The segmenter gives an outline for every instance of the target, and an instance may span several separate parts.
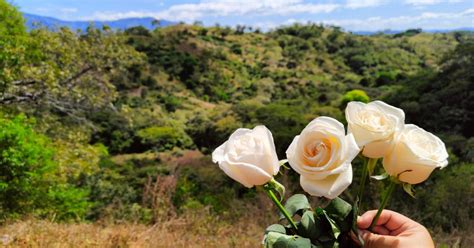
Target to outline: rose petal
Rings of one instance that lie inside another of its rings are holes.
[[[359,146],[357,144],[353,135],[352,134],[348,134],[345,138],[345,150],[346,148],[345,155],[345,161],[349,163],[359,154],[360,150]]]
[[[382,111],[387,114],[391,115],[396,118],[397,118],[397,123],[401,124],[403,127],[403,125],[405,121],[405,114],[403,110],[390,105],[382,101],[374,101],[369,103],[369,105],[371,105],[375,106]]]
[[[220,162],[224,160],[225,148],[227,144],[227,141],[213,151],[212,156],[212,161],[215,163]]]
[[[363,103],[356,101],[352,101],[348,103],[345,110],[345,116],[348,123],[354,123],[359,121],[359,116],[356,114],[367,105]]]
[[[349,165],[345,171],[340,174],[332,175],[322,180],[313,180],[309,179],[303,175],[300,178],[300,183],[304,191],[305,191],[311,195],[316,196],[323,196],[330,199],[333,199],[339,195],[351,184],[352,180],[352,167]]]
[[[294,170],[300,174],[301,174],[303,170],[301,167],[302,165],[297,156],[296,149],[297,149],[297,145],[299,141],[299,136],[300,138],[299,134],[297,137],[296,135],[288,148],[286,152],[287,158],[290,165]]]
[[[262,185],[266,183],[271,180],[272,177],[273,176],[266,172],[262,169],[251,164],[245,163],[230,163],[226,161],[222,161],[224,162],[219,163],[219,167],[230,177],[236,181],[242,184],[246,187],[250,188],[256,185]]]
[[[325,132],[333,130],[335,131],[335,135],[345,135],[345,130],[344,125],[335,119],[330,117],[322,116],[318,117],[312,121],[307,125],[303,131],[303,133],[306,129],[309,130],[315,130],[319,129],[314,127],[314,126],[318,126],[320,128],[324,128]]]
[[[266,162],[260,166],[263,168],[267,168],[264,170],[274,175],[275,175],[279,172],[280,168],[278,157],[276,153],[276,149],[271,131],[269,129],[262,125],[254,127],[254,132],[258,134],[260,138],[261,137],[266,137],[266,139],[262,139],[263,145],[264,143],[265,153],[267,154],[266,158],[268,158],[268,161],[264,161]]]
[[[368,144],[364,146],[363,154],[365,157],[372,158],[380,158],[384,156],[387,152],[389,152],[393,144],[392,140],[384,140],[382,141],[375,141]]]

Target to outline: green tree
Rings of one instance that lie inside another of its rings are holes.
[[[8,83],[12,81],[19,74],[19,66],[21,65],[33,57],[34,57],[34,53],[30,50],[32,41],[28,37],[22,15],[17,8],[11,5],[4,0],[0,0],[0,93],[6,88]]]
[[[41,217],[53,217],[58,220],[75,219],[82,219],[89,210],[91,204],[88,200],[89,191],[85,188],[77,187],[64,179],[55,157],[54,146],[48,137],[38,133],[33,129],[35,120],[26,118],[23,114],[12,118],[0,117],[0,221],[10,218],[15,218],[23,214],[31,213]]]
[[[21,14],[16,7],[11,5],[4,0],[0,0],[0,37],[9,36],[26,35],[26,29],[24,25],[24,20]]]
[[[111,31],[104,31],[89,27],[85,34],[78,34],[64,27],[56,33],[43,29],[31,31],[30,38],[36,41],[41,51],[41,59],[37,62],[18,64],[20,73],[0,95],[0,104],[27,105],[35,104],[41,107],[32,110],[45,110],[62,115],[66,115],[78,121],[85,121],[85,114],[110,105],[116,98],[116,90],[111,80],[117,74],[125,72],[131,65],[142,62],[143,57],[131,47],[125,44],[124,37]]]
[[[34,132],[30,122],[24,115],[20,115],[12,119],[0,118],[0,214],[1,218],[5,218],[8,214],[29,212],[34,207],[42,204],[42,202],[47,195],[49,183],[48,175],[55,171],[56,166],[53,160],[53,153],[48,138]]]

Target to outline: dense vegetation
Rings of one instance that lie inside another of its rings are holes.
[[[281,158],[292,139],[310,120],[320,115],[328,115],[343,121],[345,104],[353,100],[364,101],[380,99],[405,110],[408,123],[418,124],[443,138],[450,152],[450,165],[442,171],[436,171],[431,179],[416,187],[418,199],[413,200],[399,191],[393,207],[422,222],[432,230],[446,232],[467,229],[473,222],[474,140],[473,136],[474,116],[474,37],[472,33],[450,33],[430,34],[409,30],[401,34],[364,36],[351,34],[336,27],[311,24],[282,27],[266,33],[221,27],[204,27],[196,25],[179,25],[150,31],[141,27],[120,31],[90,27],[86,32],[79,33],[66,29],[53,32],[43,29],[26,31],[22,17],[15,8],[0,0],[0,219],[5,220],[30,215],[58,220],[86,220],[133,221],[152,223],[190,211],[205,209],[233,219],[244,213],[260,194],[257,190],[248,190],[231,181],[210,162],[209,153],[220,144],[237,128],[264,124],[273,132],[278,152]],[[296,180],[286,172],[284,180]],[[357,161],[354,166],[357,184],[358,165]],[[352,198],[350,191],[342,197]],[[374,208],[375,201],[365,208]],[[373,191],[372,201],[378,193]]]

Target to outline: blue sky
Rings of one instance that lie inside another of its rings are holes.
[[[264,29],[268,29],[281,25],[287,25],[297,22],[302,23],[311,22],[338,25],[347,30],[365,30],[370,31],[390,29],[395,30],[411,28],[436,29],[451,29],[463,27],[474,27],[474,0],[310,0],[179,0],[175,1],[163,0],[10,0],[24,12],[46,16],[54,17],[65,20],[112,20],[130,17],[152,17],[174,21],[183,21],[189,23],[200,21],[206,25],[220,24],[234,26],[238,24],[250,25]]]

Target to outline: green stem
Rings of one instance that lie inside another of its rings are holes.
[[[280,211],[288,221],[296,233],[297,230],[297,227],[295,223],[292,218],[281,203],[277,198],[271,189],[271,187],[267,184],[263,186],[267,194],[270,198],[275,204]]]
[[[359,192],[357,192],[357,198],[359,201],[357,208],[360,211],[362,204],[362,199],[364,195],[365,185],[367,181],[367,177],[372,175],[373,172],[378,159],[376,158],[367,158],[367,162],[366,160],[364,167],[362,169],[362,173],[359,186]]]
[[[369,176],[372,176],[374,170],[378,160],[377,158],[369,158],[367,164],[367,169]]]
[[[379,159],[367,158],[366,162],[363,167],[363,169],[361,175],[361,181],[359,186],[358,197],[358,210],[360,211],[362,205],[362,201],[366,183],[367,179],[367,177],[371,175],[372,174],[378,160]]]
[[[360,211],[363,194],[365,188],[366,180],[368,172],[368,164],[370,159],[369,159],[365,161],[361,175],[361,180],[359,186],[359,190],[357,195],[358,203],[358,210]]]
[[[393,180],[390,180],[390,183],[382,199],[381,205],[380,205],[376,214],[373,220],[372,221],[370,226],[368,230],[371,231],[376,224],[382,212],[391,196],[395,188],[396,184]]]

